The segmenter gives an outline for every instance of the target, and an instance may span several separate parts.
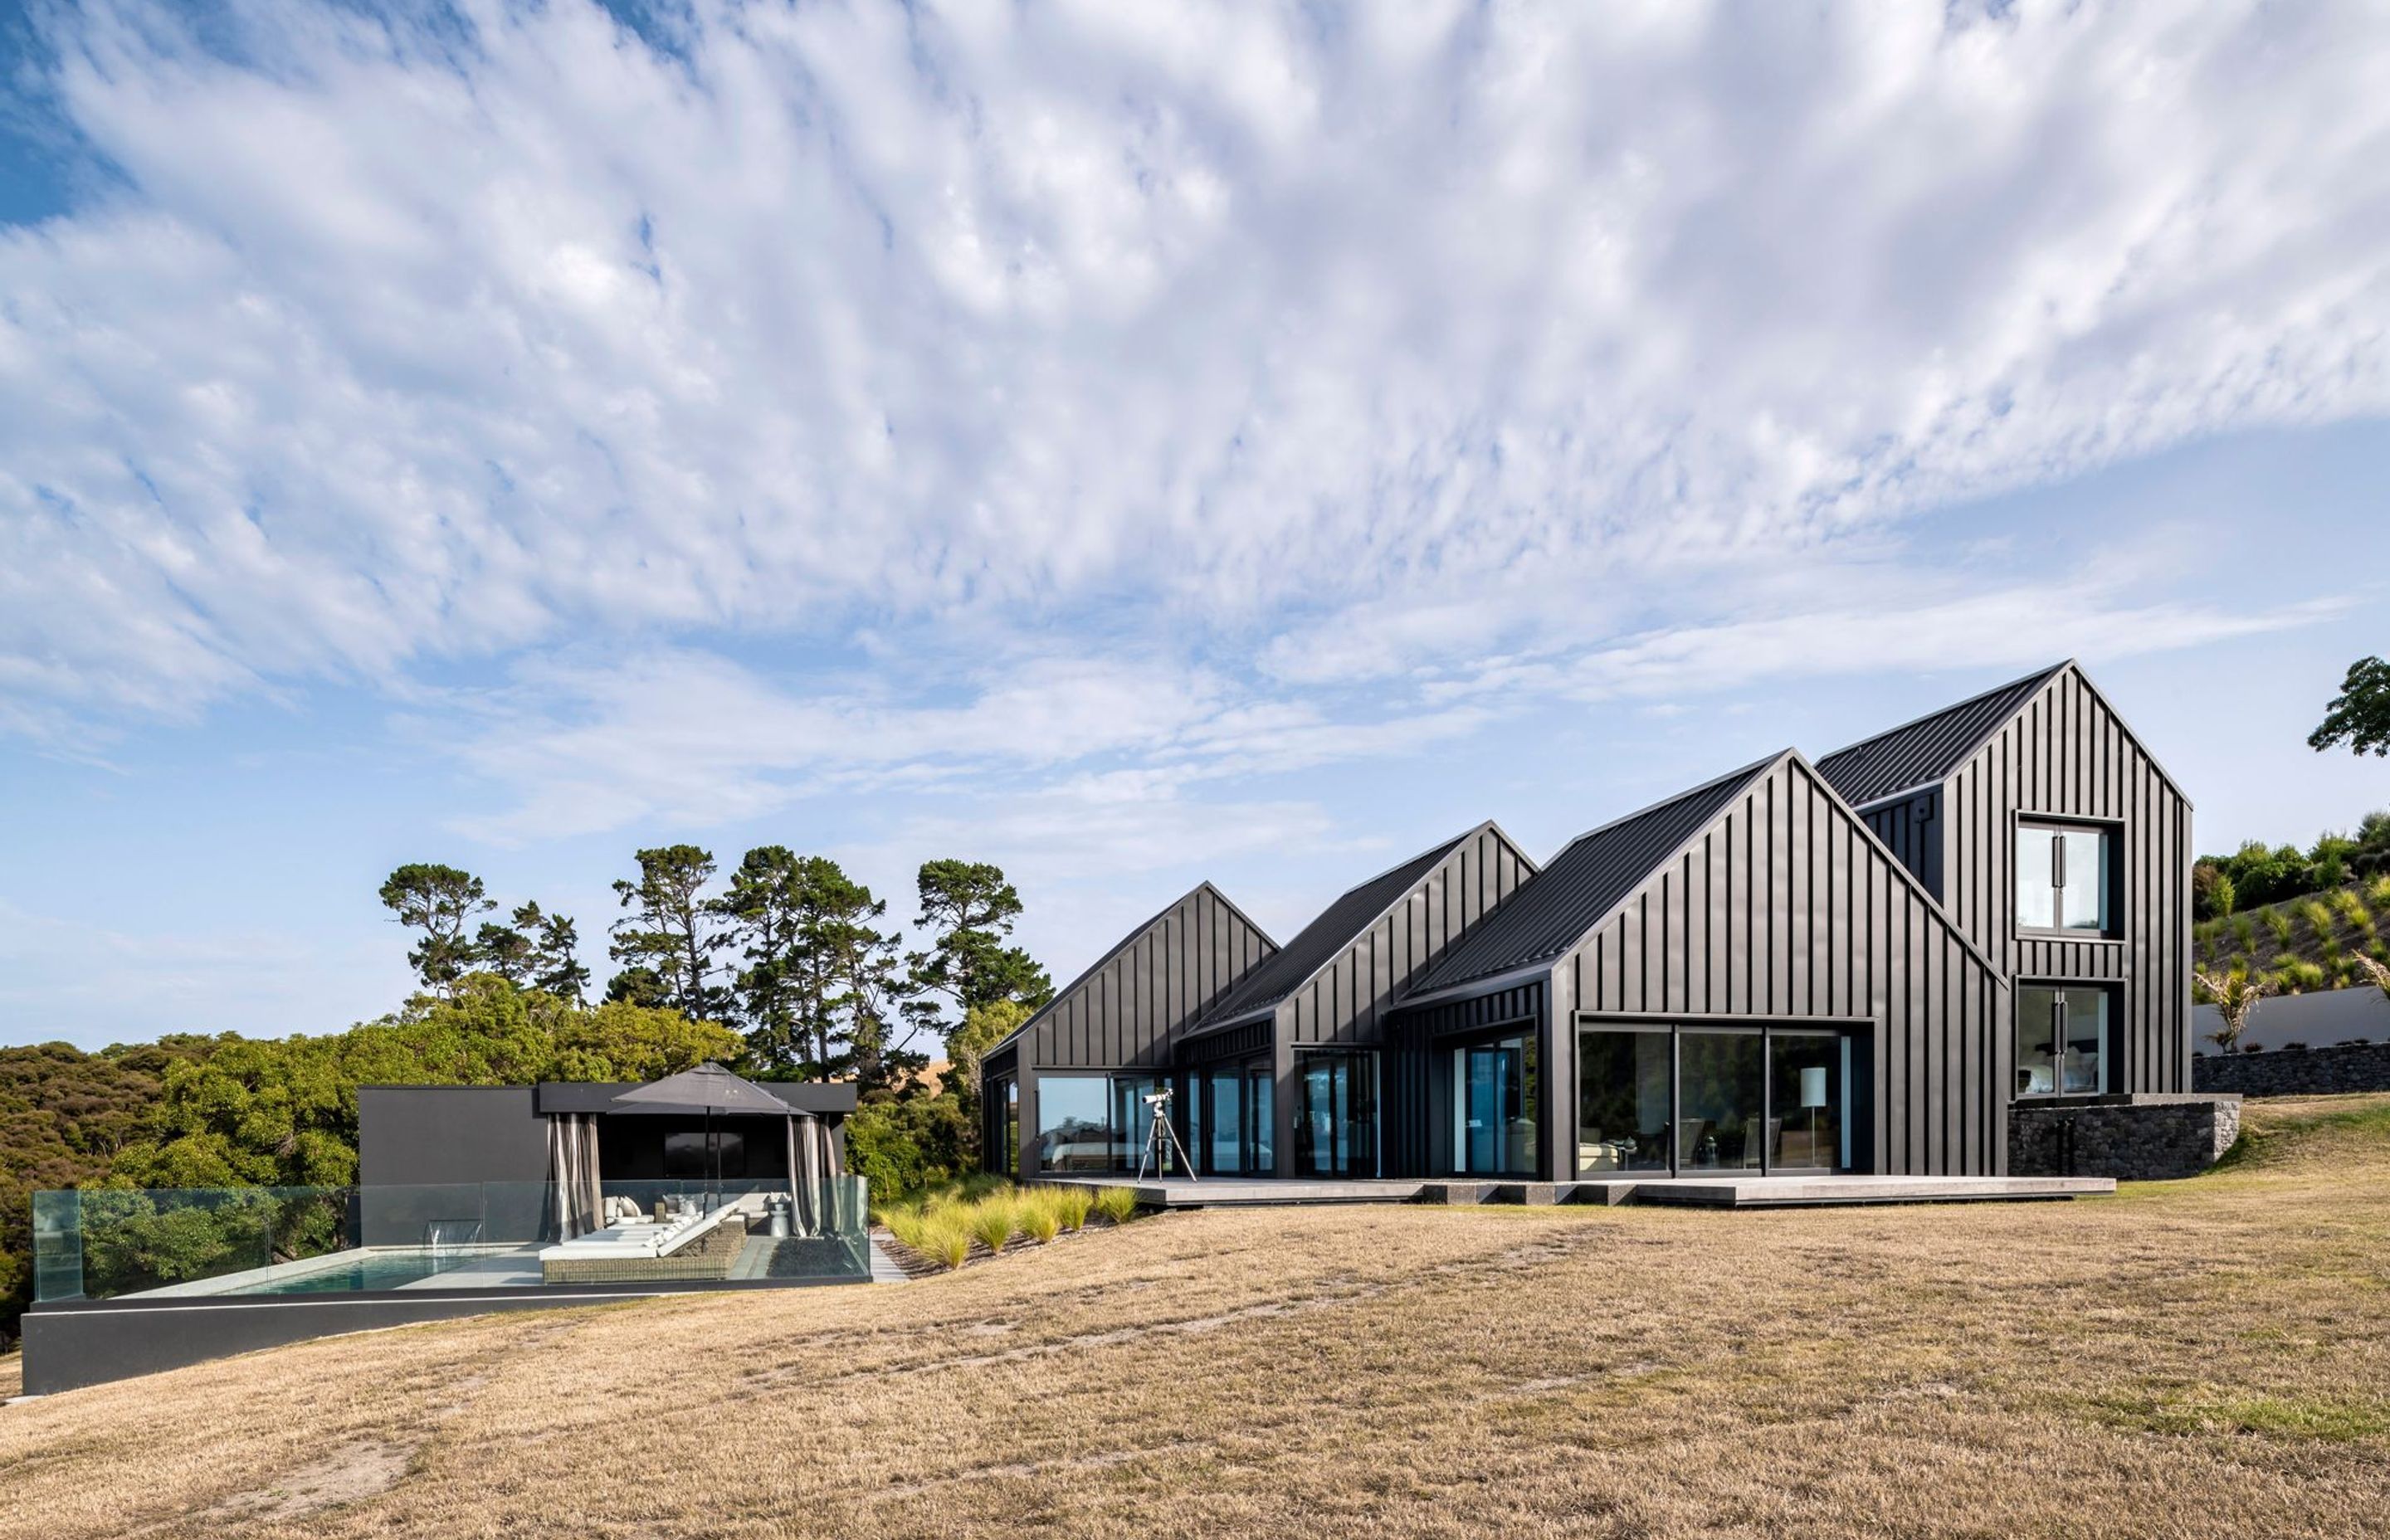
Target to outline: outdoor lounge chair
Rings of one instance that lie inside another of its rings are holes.
[[[726,1278],[747,1240],[747,1219],[743,1199],[701,1213],[692,1213],[663,1224],[646,1221],[620,1224],[541,1250],[543,1281],[552,1285]]]

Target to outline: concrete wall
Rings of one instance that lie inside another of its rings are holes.
[[[2316,1049],[2361,1039],[2376,1044],[2390,1043],[2390,995],[2371,985],[2268,997],[2257,1002],[2245,1023],[2241,1045],[2273,1051],[2295,1043]],[[2212,1056],[2217,1053],[2212,1035],[2221,1027],[2220,1015],[2212,1004],[2194,1008],[2194,1047]]]
[[[2390,1091],[2390,1042],[2199,1058],[2192,1063],[2198,1091],[2260,1097]]]
[[[2021,1103],[2011,1109],[2009,1174],[2022,1176],[2104,1176],[2123,1180],[2173,1179],[2195,1174],[2212,1165],[2238,1136],[2241,1114],[2239,1097],[2139,1094],[2049,1104]]]

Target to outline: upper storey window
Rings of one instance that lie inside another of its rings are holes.
[[[2017,834],[2017,922],[2019,929],[2103,935],[2113,932],[2112,892],[2117,835],[2111,828],[2020,824]]]

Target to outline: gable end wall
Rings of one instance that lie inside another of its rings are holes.
[[[1945,902],[1956,923],[1993,958],[2004,979],[2098,981],[2122,984],[2124,1065],[2115,1091],[2189,1093],[2191,1044],[2190,873],[2194,855],[2191,806],[2075,668],[2062,672],[1945,784],[1941,857],[1949,879]],[[2077,941],[2019,936],[2015,928],[2014,878],[2015,827],[2020,816],[2037,813],[2122,823],[2121,939]]]

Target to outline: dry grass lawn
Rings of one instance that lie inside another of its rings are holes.
[[[1028,1523],[1066,1536],[1168,1534],[1732,1535],[2379,1534],[2390,1506],[2390,1096],[2252,1106],[2255,1151],[2213,1175],[2076,1204],[1714,1213],[1642,1210],[1322,1209],[1170,1215],[901,1288],[797,1290],[491,1318],[325,1341],[0,1410],[0,1536],[736,1536],[999,1534]]]

